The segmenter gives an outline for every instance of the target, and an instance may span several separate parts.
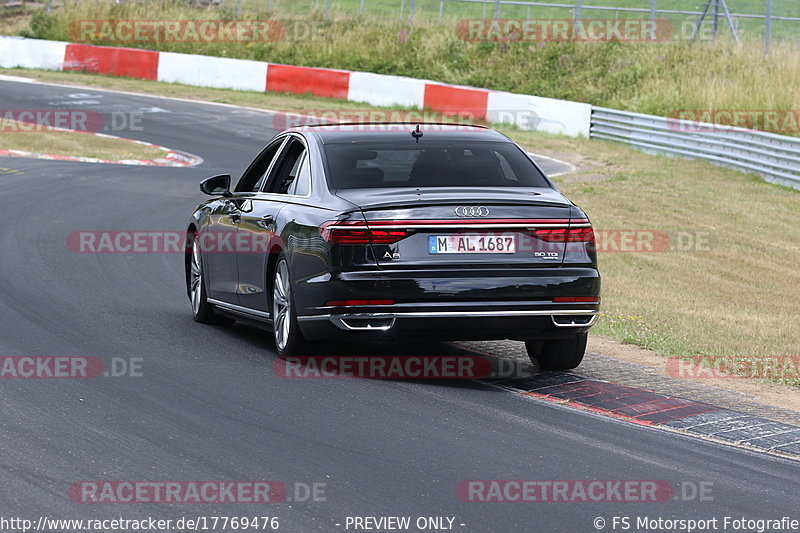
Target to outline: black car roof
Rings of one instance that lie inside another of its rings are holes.
[[[468,141],[480,141],[510,142],[508,137],[486,126],[463,124],[415,123],[347,123],[343,124],[326,124],[302,126],[291,130],[296,132],[313,134],[326,144],[365,141],[380,141],[391,142],[412,139],[411,132],[418,126],[423,135],[420,139],[420,144],[424,144],[425,140]]]

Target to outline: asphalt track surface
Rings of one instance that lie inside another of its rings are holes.
[[[468,532],[499,531],[592,532],[595,517],[604,517],[610,532],[612,516],[679,518],[745,517],[755,519],[797,517],[800,466],[795,462],[620,422],[530,399],[475,381],[412,381],[352,379],[284,379],[273,375],[274,347],[270,334],[250,327],[208,327],[192,321],[184,286],[181,254],[78,254],[66,249],[65,236],[77,230],[183,230],[193,207],[203,199],[196,184],[204,177],[228,171],[236,177],[275,131],[271,116],[257,111],[91,90],[2,81],[0,87],[2,109],[91,109],[97,111],[146,111],[143,130],[123,134],[201,156],[205,162],[194,168],[159,168],[0,158],[0,166],[21,171],[0,176],[0,356],[88,355],[103,358],[142,358],[143,377],[0,381],[0,513],[1,517],[113,518],[277,515],[281,531],[343,531],[347,516],[455,516],[454,530]],[[77,504],[68,497],[68,487],[79,480],[279,480],[291,489],[295,483],[325,483],[325,501],[268,504]],[[663,503],[465,503],[455,496],[458,482],[471,479],[572,480],[651,480],[713,484],[712,501],[670,501]],[[437,350],[437,346],[391,348],[402,353]],[[377,354],[381,345],[362,349]]]

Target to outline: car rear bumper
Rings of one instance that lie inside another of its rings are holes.
[[[310,339],[353,337],[449,339],[541,339],[569,337],[587,331],[593,324],[599,313],[599,303],[556,303],[552,299],[559,296],[599,296],[600,280],[597,270],[592,268],[552,268],[548,269],[519,269],[498,271],[377,271],[344,273],[320,280],[313,278],[297,284],[295,296],[300,327],[304,335]],[[326,302],[355,299],[368,300],[394,300],[392,305],[329,307]]]

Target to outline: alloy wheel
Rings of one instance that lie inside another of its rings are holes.
[[[281,350],[285,349],[290,337],[291,319],[291,305],[290,288],[288,267],[285,260],[281,260],[276,269],[275,280],[273,294],[273,306],[274,328],[275,340],[277,347]]]

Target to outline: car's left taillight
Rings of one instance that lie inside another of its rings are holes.
[[[408,231],[401,229],[386,229],[370,228],[366,222],[358,221],[328,221],[320,227],[320,231],[323,238],[331,243],[340,244],[358,245],[383,244],[393,244],[408,236]]]

